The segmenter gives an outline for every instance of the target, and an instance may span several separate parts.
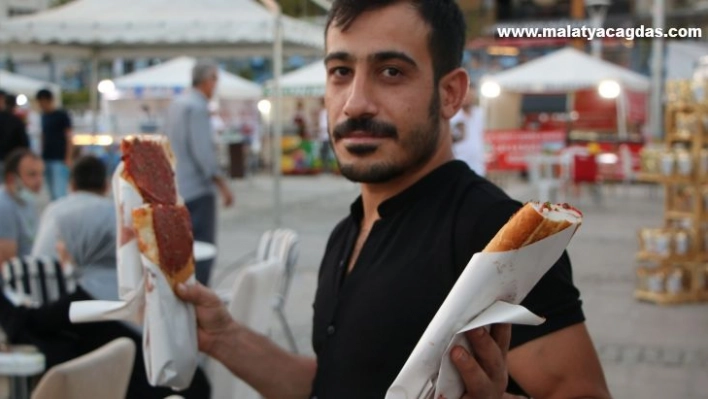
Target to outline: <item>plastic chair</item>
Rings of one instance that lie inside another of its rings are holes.
[[[281,270],[277,290],[273,299],[273,309],[284,332],[290,350],[294,353],[298,352],[297,345],[285,313],[285,308],[290,288],[299,256],[299,241],[297,233],[291,229],[276,229],[266,231],[261,235],[256,249],[222,272],[212,279],[217,284],[221,281],[231,281],[242,265],[275,258],[281,261]],[[230,303],[228,295],[224,293],[223,284],[214,288],[225,303]]]
[[[126,396],[136,350],[134,342],[127,338],[119,338],[85,355],[58,365],[52,368],[43,376],[30,398],[34,399],[72,399],[87,398],[122,399]]]
[[[293,230],[287,229],[278,229],[273,232],[268,250],[268,259],[275,258],[281,262],[282,269],[277,291],[274,300],[273,309],[284,332],[290,349],[294,353],[299,353],[294,335],[289,325],[285,312],[285,307],[287,300],[295,269],[299,255],[299,243],[297,234]]]
[[[66,295],[75,291],[77,286],[77,277],[74,269],[62,266],[56,258],[48,257],[15,257],[2,264],[0,276],[0,287],[8,289],[21,298],[26,298],[34,305],[40,305],[53,302]]]
[[[282,268],[280,261],[274,257],[264,261],[259,261],[238,270],[238,274],[233,286],[232,296],[229,301],[228,310],[232,317],[241,324],[258,333],[266,334],[272,322],[272,298],[275,296]],[[243,381],[235,377],[222,365],[215,361],[211,360],[208,366],[213,398],[255,399],[260,398],[259,394]]]

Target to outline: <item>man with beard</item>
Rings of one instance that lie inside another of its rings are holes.
[[[465,34],[464,18],[453,0],[334,0],[326,29],[326,107],[334,151],[343,176],[361,183],[361,196],[351,205],[351,213],[336,226],[330,236],[321,265],[314,305],[313,344],[317,359],[290,354],[232,320],[216,296],[201,286],[178,287],[181,298],[196,305],[200,348],[268,398],[382,398],[473,254],[480,251],[521,205],[453,157],[450,120],[462,106],[470,80],[461,65]],[[465,384],[465,399],[507,397],[511,394],[526,394],[538,398],[609,398],[600,364],[586,329],[579,294],[572,281],[569,257],[565,253],[521,304],[547,319],[540,327],[514,327],[511,341],[509,325],[495,326],[488,332],[481,328],[467,334],[474,356],[458,346],[450,354]]]

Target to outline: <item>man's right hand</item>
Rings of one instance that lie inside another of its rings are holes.
[[[227,336],[229,331],[237,327],[231,316],[218,296],[212,291],[198,283],[188,285],[180,283],[177,287],[177,293],[180,298],[186,302],[193,304],[195,308],[198,326],[198,342],[199,348],[202,352],[212,355],[217,351],[216,347],[221,337]]]

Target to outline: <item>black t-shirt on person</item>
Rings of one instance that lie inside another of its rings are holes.
[[[57,161],[55,160],[64,160],[66,156],[66,149],[68,144],[66,135],[66,131],[72,127],[70,115],[64,110],[58,109],[53,111],[43,114],[41,118],[42,132],[42,158],[45,160]]]
[[[435,170],[408,189],[381,204],[378,209],[380,218],[373,226],[352,271],[347,275],[346,267],[358,233],[363,211],[361,197],[351,205],[351,214],[337,225],[330,236],[322,262],[314,305],[313,347],[317,355],[318,366],[311,396],[321,399],[383,398],[386,392],[473,254],[481,251],[501,227],[522,204],[507,196],[502,190],[470,170],[464,162],[452,161]],[[522,302],[529,310],[548,319],[539,327],[513,326],[512,348],[565,327],[584,321],[579,292],[573,284],[569,257],[565,253]],[[523,393],[511,379],[508,391],[519,394]]]

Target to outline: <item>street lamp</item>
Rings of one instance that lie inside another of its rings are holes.
[[[611,0],[585,0],[585,5],[593,28],[598,29],[602,28],[606,15],[608,9],[611,3]],[[592,55],[597,58],[602,58],[602,39],[596,36],[591,43]]]
[[[612,80],[603,80],[598,86],[598,92],[600,96],[606,99],[615,101],[617,120],[617,127],[618,137],[623,140],[627,139],[628,132],[627,131],[627,125],[626,121],[627,115],[627,108],[625,92],[623,91],[619,82]]]
[[[499,96],[501,92],[500,86],[497,82],[491,81],[486,81],[481,85],[480,89],[482,96],[486,98],[495,98]]]
[[[619,83],[613,80],[606,80],[601,82],[598,86],[598,92],[600,96],[606,99],[614,99],[618,97],[621,91],[621,87],[620,87]]]

